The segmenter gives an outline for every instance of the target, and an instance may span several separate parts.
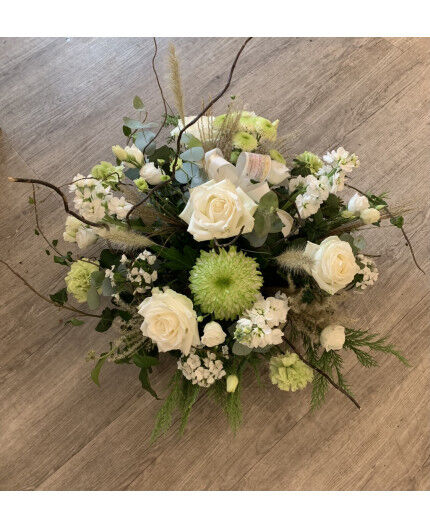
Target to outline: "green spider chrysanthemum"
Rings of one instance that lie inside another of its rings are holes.
[[[269,364],[271,383],[277,385],[279,389],[286,391],[294,391],[305,388],[308,383],[312,381],[313,377],[313,370],[302,361],[301,361],[296,353],[285,353],[287,354],[272,357]]]
[[[209,252],[202,251],[190,274],[190,288],[194,296],[195,301],[205,313],[213,313],[216,319],[233,319],[241,315],[244,311],[252,306],[255,301],[263,282],[257,263],[254,259],[241,252],[237,252],[236,247],[230,247],[228,252],[222,248],[218,254],[213,250]]]
[[[256,149],[258,145],[257,139],[251,134],[247,132],[242,131],[234,134],[233,139],[232,137],[233,146],[244,151],[248,152],[252,151]]]
[[[304,165],[310,170],[311,174],[316,173],[323,165],[322,160],[315,154],[309,151],[305,151],[296,158],[299,163]]]
[[[260,134],[263,139],[270,141],[275,141],[277,136],[278,120],[273,123],[267,119],[262,117],[258,117],[255,121],[255,127],[258,134]]]

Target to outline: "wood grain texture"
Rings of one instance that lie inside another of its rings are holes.
[[[409,370],[390,357],[380,357],[381,368],[367,371],[346,353],[345,365],[362,410],[357,412],[346,398],[331,391],[326,405],[316,413],[308,412],[309,391],[286,394],[265,383],[261,389],[250,375],[246,380],[243,398],[245,407],[243,428],[234,436],[229,432],[224,416],[212,401],[202,395],[196,404],[184,437],[177,436],[177,423],[155,446],[149,446],[149,436],[159,404],[141,390],[134,367],[108,365],[102,370],[100,390],[89,379],[90,366],[83,358],[90,347],[102,351],[110,336],[90,332],[93,322],[77,328],[63,326],[68,315],[37,298],[2,267],[0,278],[0,436],[0,489],[171,490],[257,490],[261,489],[382,490],[421,490],[430,488],[429,366],[429,258],[429,39],[310,38],[253,39],[239,62],[230,94],[241,95],[249,107],[272,119],[280,118],[280,147],[290,158],[306,149],[322,152],[340,145],[360,155],[361,167],[354,172],[354,184],[361,188],[389,192],[391,202],[413,206],[406,218],[406,227],[426,276],[416,271],[402,237],[395,228],[367,229],[368,252],[379,253],[380,280],[363,295],[355,294],[345,305],[347,317],[355,326],[369,327],[392,336],[412,362]],[[7,176],[42,177],[61,185],[70,181],[77,172],[87,173],[95,163],[110,156],[110,146],[122,142],[121,119],[130,112],[132,96],[140,94],[150,112],[150,120],[159,119],[162,108],[150,66],[153,51],[151,39],[48,38],[44,39],[0,39],[0,174],[2,181],[0,208],[1,255],[41,291],[54,292],[63,284],[63,269],[52,264],[34,230],[33,209],[28,205],[29,187],[5,183]],[[242,39],[186,39],[174,39],[182,65],[187,114],[197,113],[202,101],[222,89],[229,67]],[[60,199],[45,189],[38,190],[43,228],[49,238],[62,238],[62,216]],[[175,366],[164,357],[154,379],[155,390],[163,394]],[[159,39],[159,70],[165,83],[167,39]],[[222,113],[226,99],[216,105]]]

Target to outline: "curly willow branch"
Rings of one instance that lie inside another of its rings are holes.
[[[66,198],[64,194],[58,187],[51,183],[47,182],[43,180],[30,178],[19,178],[9,177],[8,180],[13,182],[26,183],[37,184],[48,187],[56,192],[62,199],[65,211],[70,215],[73,216],[82,222],[86,224],[92,226],[97,227],[110,228],[107,224],[99,222],[93,222],[85,219],[85,218],[71,210],[70,209]]]
[[[177,140],[177,145],[171,178],[172,179],[174,178],[176,170],[176,166],[179,156],[181,141],[183,133],[191,126],[197,122],[225,93],[228,89],[231,83],[234,71],[236,67],[239,58],[245,47],[252,37],[248,37],[242,45],[235,57],[235,58],[231,67],[227,82],[225,86],[218,95],[214,97],[192,121],[186,125],[183,123],[184,127],[179,132]],[[130,209],[127,215],[127,222],[129,217],[135,209],[147,201],[152,191],[157,190],[168,183],[170,180],[166,180],[155,187],[139,202]]]

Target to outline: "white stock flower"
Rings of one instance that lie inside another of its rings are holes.
[[[185,134],[190,134],[202,142],[205,138],[207,139],[212,137],[212,128],[214,117],[212,116],[202,116],[197,122],[190,127],[185,130]],[[182,121],[183,120],[179,119],[178,126],[171,131],[171,136],[177,136],[184,126]],[[189,124],[196,116],[185,116],[185,126]]]
[[[63,236],[64,241],[74,243],[76,242],[76,234],[80,228],[82,228],[84,224],[80,220],[70,215],[66,218],[65,229]]]
[[[234,184],[228,180],[217,182],[211,180],[206,183],[190,189],[190,197],[185,208],[179,216],[189,224],[188,230],[193,236],[195,240],[199,242],[215,238],[219,239],[237,236],[243,227],[243,233],[248,233],[252,231],[254,224],[253,214],[257,208],[257,204],[240,188],[236,188]]]
[[[142,178],[152,185],[156,185],[162,182],[164,178],[163,177],[164,175],[161,169],[156,167],[154,163],[150,162],[143,165],[139,173],[141,178]]]
[[[141,329],[143,335],[149,338],[156,343],[160,352],[164,352],[172,350],[180,350],[184,354],[188,354],[193,346],[197,346],[200,342],[198,331],[196,313],[193,308],[193,304],[191,300],[185,296],[167,288],[163,291],[155,287],[152,291],[152,296],[147,298],[140,304],[138,312],[144,319]]]
[[[333,350],[341,350],[345,342],[345,328],[340,325],[332,325],[325,326],[320,335],[320,344],[324,347],[326,351]]]
[[[202,338],[201,339],[202,344],[209,347],[213,347],[220,344],[224,342],[226,335],[219,323],[215,321],[211,321],[205,325]]]
[[[88,226],[79,220],[74,217],[69,215],[66,220],[65,231],[63,234],[63,239],[68,242],[76,243],[80,249],[84,249],[89,246],[96,242],[98,235]]]
[[[108,202],[108,209],[111,214],[115,214],[120,219],[124,219],[133,205],[127,202],[124,196],[120,198],[116,197],[112,197]]]
[[[283,236],[286,237],[290,234],[294,221],[293,217],[288,213],[287,212],[282,210],[283,209],[278,209],[277,211],[277,215],[281,221],[284,227],[283,227],[281,231]]]
[[[323,157],[323,160],[327,163],[331,165],[336,165],[343,171],[347,173],[351,172],[353,168],[358,167],[359,165],[359,160],[355,154],[351,154],[342,147],[340,147],[336,150],[332,150],[331,152],[327,152]]]
[[[297,196],[295,202],[298,209],[299,214],[302,219],[308,218],[310,216],[314,214],[318,211],[320,207],[320,203],[317,197],[308,193],[304,193]]]
[[[309,270],[321,289],[331,294],[335,293],[349,284],[360,270],[357,264],[350,245],[346,242],[341,240],[336,236],[330,236],[322,241],[320,245],[318,245],[308,241],[304,252],[306,256],[310,257],[312,263]]]
[[[378,270],[373,260],[361,254],[358,254],[357,258],[363,267],[360,270],[359,275],[362,275],[362,278],[354,285],[358,288],[363,290],[375,283],[379,276]]]
[[[381,216],[380,211],[374,208],[367,208],[362,211],[361,212],[360,217],[364,224],[371,224],[375,223],[379,221]]]
[[[349,211],[353,213],[360,213],[365,209],[369,208],[369,202],[367,197],[359,194],[360,193],[355,193],[350,199],[348,203],[348,211]]]

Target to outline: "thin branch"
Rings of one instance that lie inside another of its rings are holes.
[[[406,241],[406,245],[407,245],[409,249],[414,263],[419,270],[424,274],[425,274],[424,270],[420,267],[416,259],[414,251],[412,245],[408,236],[406,233],[405,229],[401,225],[400,229]],[[345,183],[345,187],[346,186],[360,193],[360,194],[367,195],[367,193],[366,193],[354,186],[347,183]],[[387,205],[385,208],[388,215],[391,219],[395,217],[394,216],[389,209]]]
[[[125,218],[129,226],[130,226],[130,219],[129,221],[130,216],[133,212],[136,209],[145,203],[150,197],[154,192],[158,190],[169,182],[171,180],[165,180],[156,185],[151,189],[150,189],[142,200],[132,206],[128,212]]]
[[[69,209],[69,206],[66,198],[63,192],[56,186],[48,182],[39,179],[27,178],[19,178],[9,177],[8,180],[14,182],[24,183],[39,184],[47,187],[55,191],[62,199],[65,211],[70,215],[73,216],[82,222],[86,224],[91,226],[98,227],[109,228],[108,224],[97,222],[93,222],[86,219],[80,215]]]
[[[219,248],[228,247],[236,242],[238,239],[242,234],[245,226],[242,226],[242,227],[239,232],[230,242],[226,243],[219,243],[217,239],[215,238],[214,237],[214,242],[215,246]]]
[[[32,186],[32,194],[35,219],[36,226],[38,231],[51,249],[57,253],[58,255],[63,256],[53,244],[51,244],[43,232],[43,231],[40,226],[38,212],[37,208],[36,193],[35,185],[33,183]]]
[[[183,123],[183,128],[179,132],[177,140],[177,147],[174,162],[173,164],[172,181],[174,177],[176,170],[176,165],[179,155],[181,145],[181,141],[183,133],[191,126],[197,122],[225,93],[228,89],[231,83],[234,71],[236,67],[239,58],[245,47],[252,38],[253,37],[248,37],[242,45],[237,54],[235,58],[231,67],[227,82],[225,86],[218,95],[213,98],[203,109],[197,116],[186,125]]]
[[[356,400],[346,391],[341,387],[333,380],[325,372],[308,361],[298,350],[284,335],[286,342],[302,361],[311,368],[315,371],[321,375],[335,388],[342,393],[360,410],[360,406]]]
[[[34,293],[42,299],[47,302],[59,308],[66,309],[73,312],[78,313],[83,316],[87,316],[92,317],[101,318],[101,316],[97,314],[93,314],[89,313],[68,305],[64,305],[57,303],[46,297],[38,291],[31,285],[18,273],[6,262],[0,259],[0,263],[4,265],[17,277]]]
[[[158,51],[156,39],[157,38],[153,37],[155,51],[154,49],[154,55],[152,59],[152,66],[156,80],[160,93],[162,100],[164,108],[164,120],[155,136],[146,144],[143,150],[143,155],[145,155],[146,150],[151,143],[155,141],[161,132],[165,125],[167,118],[167,104],[161,85],[158,74],[156,70],[155,63],[155,59]]]

